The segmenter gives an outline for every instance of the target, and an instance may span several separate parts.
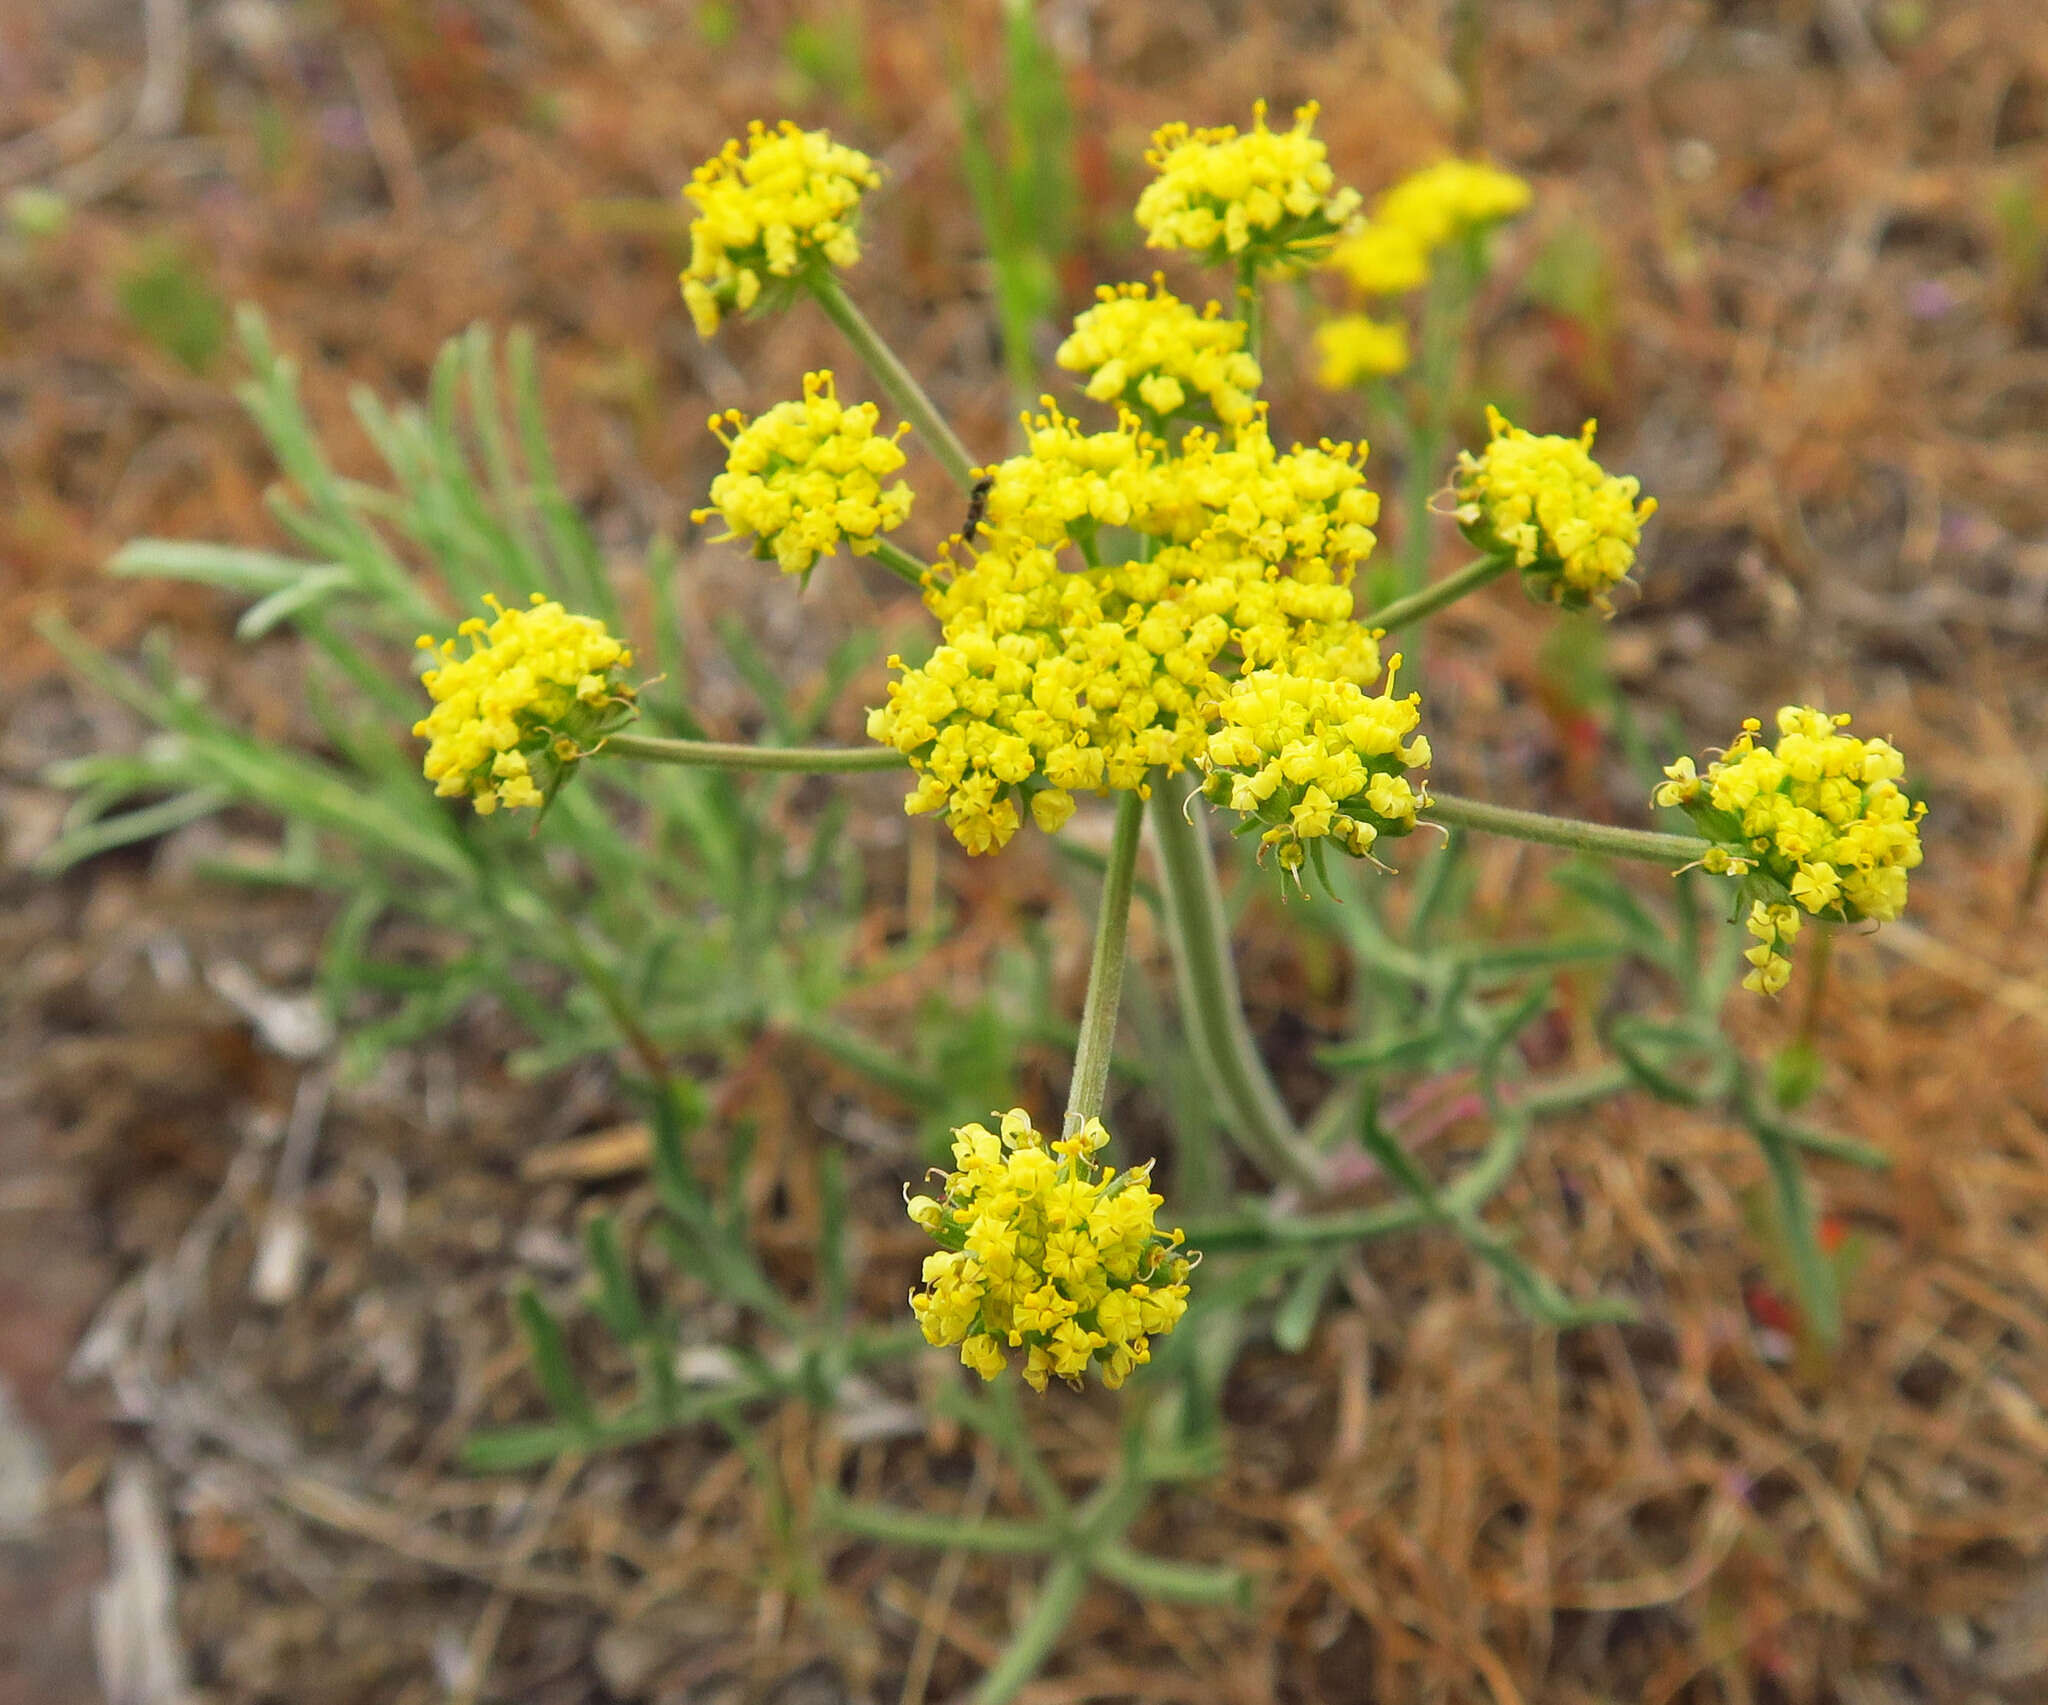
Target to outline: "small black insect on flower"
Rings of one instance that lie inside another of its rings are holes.
[[[994,474],[985,474],[976,481],[970,491],[967,515],[962,534],[963,543],[972,544],[985,517],[988,500],[994,484]]]

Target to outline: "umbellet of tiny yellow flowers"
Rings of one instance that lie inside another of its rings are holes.
[[[1449,158],[1432,163],[1400,181],[1376,199],[1368,228],[1384,228],[1403,232],[1427,255],[1463,233],[1500,222],[1523,211],[1531,201],[1531,188],[1523,179],[1483,162]]]
[[[411,732],[430,741],[422,769],[441,797],[469,796],[477,813],[543,805],[562,773],[594,742],[631,716],[634,691],[617,676],[632,665],[632,654],[595,618],[571,613],[535,592],[528,608],[504,608],[495,597],[485,597],[494,619],[469,618],[456,631],[471,643],[468,655],[458,655],[457,641],[421,636],[417,644],[441,661],[421,676],[435,707]]]
[[[825,130],[805,131],[787,119],[771,131],[759,122],[750,124],[746,140],[730,139],[718,154],[698,167],[684,193],[698,209],[690,225],[691,259],[681,275],[683,294],[700,336],[711,338],[727,312],[749,310],[778,284],[794,283],[811,267],[851,267],[860,257],[855,221],[862,194],[880,183],[879,171],[864,153],[833,141]]]
[[[1365,486],[1356,447],[1329,443],[1279,452],[1260,413],[1227,436],[1189,429],[1176,453],[1127,414],[1115,430],[1088,434],[1051,407],[1029,423],[1028,450],[992,470],[985,529],[970,559],[938,568],[925,599],[942,624],[942,643],[922,666],[902,671],[868,721],[869,736],[902,752],[921,775],[905,806],[912,813],[944,811],[954,836],[973,854],[1001,848],[1022,822],[1022,806],[1048,832],[1072,814],[1075,790],[1146,790],[1150,770],[1178,771],[1201,759],[1228,682],[1244,671],[1284,667],[1294,674],[1364,683],[1379,674],[1374,636],[1353,619],[1352,576],[1373,545],[1378,498]],[[1110,528],[1142,547],[1098,564],[1097,547]]]
[[[1420,719],[1420,695],[1394,696],[1394,681],[1402,659],[1390,658],[1385,686],[1378,695],[1368,695],[1356,681],[1297,675],[1285,669],[1257,670],[1230,684],[1219,706],[1220,726],[1209,737],[1204,755],[1204,797],[1244,816],[1243,831],[1261,828],[1261,857],[1272,848],[1284,873],[1300,883],[1300,869],[1327,841],[1353,857],[1368,858],[1380,837],[1410,834],[1428,795],[1403,772],[1427,767],[1432,756],[1427,738],[1414,733]]]
[[[1482,163],[1447,158],[1411,175],[1378,197],[1369,219],[1354,222],[1330,251],[1325,264],[1345,278],[1356,296],[1367,299],[1404,295],[1427,283],[1435,254],[1455,238],[1480,231],[1522,209],[1530,199],[1529,186],[1520,179]],[[1328,389],[1347,389],[1364,379],[1400,373],[1410,362],[1405,328],[1354,314],[1328,323],[1318,331],[1319,382]]]
[[[1371,297],[1403,295],[1420,288],[1428,279],[1430,250],[1415,233],[1405,227],[1375,219],[1352,227],[1330,253],[1326,266],[1342,274],[1359,295]]]
[[[1801,911],[1833,923],[1890,922],[1907,906],[1907,873],[1920,863],[1919,822],[1928,809],[1897,785],[1908,764],[1890,741],[1856,739],[1846,731],[1849,718],[1790,703],[1779,712],[1777,745],[1759,742],[1763,727],[1754,715],[1702,777],[1690,756],[1668,762],[1654,802],[1682,808],[1713,846],[1700,863],[1705,869],[1743,877],[1743,891],[1756,902],[1749,912],[1749,932],[1757,938],[1742,987],[1775,996],[1793,971],[1782,950],[1798,932]]]
[[[1150,1189],[1151,1162],[1120,1172],[1095,1160],[1109,1138],[1100,1121],[1091,1119],[1075,1135],[1048,1143],[1020,1108],[1001,1115],[997,1132],[972,1123],[955,1130],[954,1165],[937,1193],[909,1199],[908,1215],[942,1246],[923,1263],[923,1285],[909,1299],[925,1336],[936,1347],[960,1346],[961,1361],[989,1381],[1003,1374],[1012,1351],[1022,1351],[1021,1377],[1041,1393],[1055,1375],[1078,1389],[1091,1368],[1113,1390],[1151,1358],[1152,1340],[1171,1332],[1186,1310],[1191,1259],[1181,1251],[1183,1232],[1158,1228],[1155,1215],[1164,1200]]]
[[[830,370],[805,374],[802,399],[777,404],[750,423],[737,409],[711,417],[710,428],[728,448],[726,468],[710,486],[710,505],[691,514],[698,523],[720,514],[730,530],[723,538],[754,537],[756,556],[774,558],[785,573],[805,574],[844,540],[855,554],[872,554],[879,535],[900,526],[910,513],[913,495],[905,482],[883,488],[882,479],[902,467],[906,458],[896,442],[909,427],[900,424],[893,435],[879,434],[876,404],[842,405]]]
[[[1454,480],[1456,516],[1467,539],[1483,552],[1512,555],[1532,596],[1571,609],[1593,608],[1612,615],[1611,593],[1633,566],[1642,524],[1656,511],[1655,499],[1638,499],[1641,483],[1632,476],[1608,476],[1590,453],[1596,424],[1588,420],[1578,439],[1533,434],[1509,424],[1495,408],[1487,408],[1490,442],[1478,456],[1461,451]]]
[[[1347,314],[1327,320],[1314,331],[1318,358],[1317,381],[1324,389],[1345,390],[1367,379],[1391,376],[1406,369],[1411,358],[1406,327],[1398,321],[1380,321],[1363,314]]]
[[[1242,321],[1221,318],[1220,305],[1212,301],[1199,311],[1170,294],[1156,274],[1151,288],[1133,283],[1097,288],[1098,305],[1079,314],[1055,358],[1061,368],[1088,375],[1085,390],[1090,399],[1137,411],[1155,427],[1170,417],[1199,409],[1228,427],[1250,419],[1262,377],[1258,362],[1246,351],[1247,329]]]
[[[1798,932],[1801,912],[1830,922],[1891,921],[1906,905],[1909,872],[1922,862],[1919,823],[1926,810],[1899,787],[1905,761],[1885,739],[1859,739],[1844,732],[1852,718],[1789,705],[1777,713],[1778,740],[1770,746],[1760,743],[1761,723],[1750,718],[1726,752],[1700,775],[1690,756],[1673,761],[1653,796],[1656,805],[1682,808],[1713,847],[1701,862],[1707,870],[1743,877],[1743,893],[1753,900],[1747,926],[1758,942],[1746,954],[1752,968],[1743,985],[1756,992],[1775,995],[1790,977],[1784,949]]]
[[[1269,131],[1263,100],[1254,107],[1254,129],[1242,134],[1232,127],[1192,130],[1182,122],[1158,129],[1146,158],[1157,174],[1140,194],[1135,217],[1152,248],[1187,250],[1212,263],[1246,267],[1268,275],[1283,275],[1319,259],[1360,205],[1357,192],[1338,186],[1323,143],[1310,134],[1318,108],[1312,103],[1297,109],[1291,130]]]

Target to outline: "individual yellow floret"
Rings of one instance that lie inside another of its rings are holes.
[[[1304,862],[1319,862],[1325,842],[1354,857],[1369,858],[1379,838],[1410,834],[1428,797],[1417,773],[1432,760],[1428,739],[1415,732],[1420,720],[1420,695],[1393,696],[1401,658],[1389,660],[1386,684],[1378,695],[1368,695],[1358,683],[1277,669],[1256,671],[1233,683],[1218,707],[1219,723],[1204,753],[1204,797],[1242,816],[1239,833],[1260,830],[1261,857],[1271,848],[1284,874],[1299,883]]]
[[[1297,110],[1292,129],[1276,132],[1267,128],[1265,102],[1254,107],[1254,129],[1244,134],[1229,126],[1191,131],[1186,124],[1169,124],[1156,132],[1146,158],[1157,174],[1137,200],[1136,219],[1152,248],[1187,250],[1213,263],[1266,274],[1286,274],[1324,254],[1360,205],[1358,193],[1338,185],[1323,143],[1310,134],[1318,108],[1312,103]]]
[[[1402,323],[1379,321],[1363,314],[1337,316],[1317,327],[1315,334],[1319,384],[1330,390],[1348,389],[1372,378],[1387,377],[1405,370],[1411,360],[1407,332]]]
[[[1201,312],[1170,294],[1156,274],[1151,289],[1138,283],[1099,287],[1096,306],[1077,315],[1071,335],[1060,345],[1055,358],[1062,368],[1087,375],[1086,395],[1134,411],[1154,425],[1183,412],[1202,411],[1228,427],[1251,419],[1262,375],[1258,362],[1246,351],[1247,328],[1242,321],[1222,318],[1220,306],[1212,301]]]
[[[469,796],[480,815],[506,808],[542,807],[581,753],[632,716],[633,689],[617,677],[633,663],[631,653],[595,618],[571,613],[535,592],[527,608],[505,609],[495,597],[485,597],[493,619],[470,618],[456,630],[470,650],[460,655],[457,639],[419,638],[418,645],[438,660],[421,678],[435,706],[411,731],[430,742],[422,769],[441,797]]]
[[[1093,1118],[1073,1135],[1049,1143],[1020,1108],[1001,1115],[999,1132],[974,1123],[955,1130],[954,1170],[944,1174],[937,1195],[918,1195],[909,1202],[909,1215],[940,1247],[923,1265],[922,1284],[909,1300],[927,1341],[938,1347],[960,1345],[962,1363],[992,1381],[1006,1369],[1011,1352],[1022,1352],[1021,1377],[1041,1392],[1055,1375],[1078,1389],[1090,1367],[1113,1390],[1151,1356],[1151,1341],[1170,1332],[1186,1310],[1191,1261],[1180,1229],[1160,1229],[1155,1216],[1164,1200],[1150,1189],[1151,1162],[1120,1173],[1096,1160],[1109,1136]]]
[[[1589,420],[1578,439],[1536,435],[1510,425],[1495,408],[1487,408],[1490,442],[1479,456],[1461,451],[1454,480],[1457,518],[1467,538],[1483,552],[1512,555],[1532,596],[1572,609],[1592,608],[1612,614],[1611,591],[1629,576],[1643,524],[1656,510],[1655,499],[1638,499],[1641,484],[1633,476],[1608,476],[1590,453],[1596,425]]]
[[[1521,178],[1480,161],[1444,159],[1411,174],[1379,197],[1372,211],[1371,224],[1405,232],[1426,255],[1468,231],[1478,230],[1520,213],[1531,201],[1531,187]]]
[[[1918,827],[1926,806],[1909,798],[1899,784],[1905,761],[1884,739],[1861,740],[1846,733],[1849,715],[1831,716],[1809,707],[1789,706],[1778,711],[1776,744],[1760,744],[1761,723],[1750,718],[1728,750],[1701,775],[1690,758],[1676,759],[1653,794],[1656,805],[1683,809],[1712,845],[1702,866],[1739,876],[1752,903],[1748,926],[1758,942],[1746,954],[1752,967],[1743,986],[1770,995],[1782,988],[1791,968],[1783,950],[1797,933],[1802,914],[1832,922],[1891,921],[1906,904],[1908,874],[1923,858]]]
[[[1354,226],[1332,250],[1325,264],[1342,275],[1359,295],[1373,297],[1404,295],[1426,284],[1429,272],[1429,248],[1406,226],[1373,220]]]
[[[900,424],[893,435],[878,433],[878,411],[873,402],[847,406],[838,401],[831,372],[805,374],[802,400],[779,403],[750,423],[736,410],[712,418],[710,424],[728,450],[726,469],[710,486],[710,506],[692,513],[699,524],[720,514],[730,530],[723,538],[753,537],[756,556],[774,558],[785,573],[807,574],[819,557],[831,554],[843,539],[856,554],[872,554],[881,535],[901,525],[911,512],[912,492],[901,480],[885,488],[882,481],[905,464],[897,441],[908,428]]]
[[[855,221],[862,195],[881,181],[874,163],[858,150],[833,142],[825,130],[805,131],[788,120],[772,131],[755,121],[744,140],[729,140],[718,154],[698,167],[684,193],[697,207],[690,228],[691,258],[681,277],[684,296],[700,336],[711,338],[726,312],[747,310],[816,267],[849,267],[860,258]]]

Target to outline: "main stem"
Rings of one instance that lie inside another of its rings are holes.
[[[811,292],[821,308],[853,346],[877,383],[962,491],[970,490],[975,482],[974,465],[968,451],[905,366],[847,296],[830,271],[815,274],[810,281]]]
[[[1101,1117],[1116,1032],[1125,963],[1129,918],[1144,805],[1136,791],[1121,792],[1100,900],[1096,933],[1065,1121],[1065,1135],[1071,1136],[1090,1120]]]
[[[1225,1115],[1224,1121],[1251,1157],[1275,1180],[1315,1186],[1321,1171],[1303,1143],[1260,1056],[1244,1015],[1213,859],[1204,827],[1186,814],[1193,794],[1192,777],[1166,778],[1153,789],[1152,818],[1159,854],[1166,923],[1186,1027],[1198,1058]]]
[[[1418,592],[1397,599],[1360,619],[1367,628],[1388,631],[1419,621],[1494,580],[1514,566],[1514,559],[1506,554],[1482,557]]]

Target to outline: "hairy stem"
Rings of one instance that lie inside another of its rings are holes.
[[[1159,841],[1177,963],[1194,966],[1200,991],[1223,994],[1237,1015],[1234,1028],[1244,1028],[1208,842],[1182,814],[1193,789],[1190,778],[1182,776],[1155,787],[1153,820]],[[1449,828],[1462,828],[1576,850],[1679,867],[1699,861],[1711,844],[1694,837],[1630,829],[1491,804],[1448,794],[1433,794],[1420,816]],[[689,766],[806,773],[840,773],[908,767],[906,758],[889,747],[776,747],[623,734],[610,734],[592,755]],[[1251,1119],[1254,1127],[1295,1140],[1293,1130],[1263,1069],[1245,1031],[1243,1084],[1225,1102],[1242,1116],[1266,1102],[1266,1112]]]
[[[878,536],[874,541],[875,549],[868,555],[876,562],[910,586],[922,591],[929,570],[927,565],[884,538]]]
[[[1675,869],[1697,862],[1709,850],[1709,842],[1692,837],[1623,828],[1496,805],[1450,795],[1432,794],[1421,816],[1449,828],[1462,828],[1580,851],[1662,864]]]
[[[1120,793],[1114,831],[1100,899],[1097,927],[1065,1121],[1065,1134],[1070,1136],[1102,1112],[1115,1038],[1125,962],[1129,918],[1144,805],[1136,791]]]
[[[1204,827],[1188,817],[1192,777],[1164,779],[1153,791],[1152,820],[1158,847],[1165,918],[1187,1031],[1228,1125],[1249,1156],[1275,1180],[1313,1186],[1320,1182],[1320,1167],[1298,1134],[1259,1054],[1243,1012],[1211,850]]]
[[[906,768],[906,759],[889,747],[774,747],[625,734],[608,735],[591,756],[621,758],[685,766],[807,773],[835,773]]]
[[[1482,557],[1418,592],[1396,599],[1384,607],[1361,618],[1363,625],[1371,629],[1390,631],[1430,616],[1466,595],[1490,583],[1514,566],[1513,558],[1505,554]]]
[[[962,491],[971,489],[975,480],[973,458],[916,380],[860,312],[829,271],[817,271],[809,278],[811,292],[827,316],[851,343],[877,383]]]

